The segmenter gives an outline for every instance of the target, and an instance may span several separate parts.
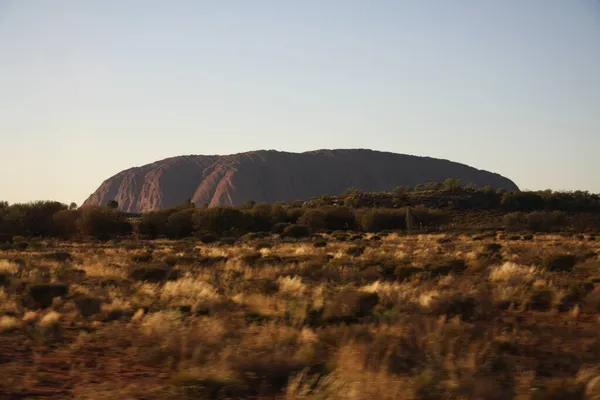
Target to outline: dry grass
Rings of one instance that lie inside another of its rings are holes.
[[[600,244],[561,235],[536,236],[533,241],[471,240],[471,235],[385,235],[373,241],[370,234],[354,242],[327,237],[327,246],[315,248],[311,239],[287,242],[275,236],[237,245],[161,241],[105,245],[57,243],[46,252],[70,251],[73,262],[44,261],[44,251],[0,252],[0,273],[6,277],[0,288],[0,358],[5,380],[0,385],[0,399],[27,394],[57,399],[194,399],[198,398],[353,399],[483,399],[600,398],[600,340],[597,335],[599,320]],[[130,279],[131,267],[145,263],[177,271],[177,275],[151,282]],[[578,264],[569,272],[544,268],[548,256],[576,255]],[[447,268],[448,261],[463,261],[466,268]],[[59,283],[67,286],[67,293],[50,291]],[[347,252],[350,246],[365,246],[365,252]],[[410,274],[399,276],[396,267],[409,268]]]

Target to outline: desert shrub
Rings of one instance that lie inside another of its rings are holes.
[[[455,258],[443,258],[433,260],[426,264],[424,268],[428,276],[433,277],[443,276],[447,275],[451,273],[458,274],[463,273],[467,267],[464,259]]]
[[[567,272],[572,271],[574,267],[577,263],[577,257],[573,255],[569,254],[555,254],[546,257],[543,261],[543,265],[548,271],[555,272]]]
[[[167,236],[167,222],[171,214],[177,211],[174,209],[166,209],[163,210],[145,213],[140,217],[138,228],[139,234],[150,238],[155,238],[159,236]]]
[[[364,230],[370,232],[379,232],[385,230],[389,230],[406,229],[406,215],[403,210],[387,209],[370,209],[364,213],[361,219],[361,225]]]
[[[536,311],[548,311],[552,306],[554,298],[554,293],[551,289],[545,288],[539,288],[533,290],[530,295],[527,304],[528,309]]]
[[[223,245],[232,246],[236,244],[237,240],[235,237],[223,237],[219,239],[219,242]]]
[[[166,266],[156,265],[157,266],[151,265],[147,266],[137,266],[132,268],[128,276],[133,280],[139,281],[154,282],[161,282],[166,281],[177,280],[181,276],[181,272]]]
[[[212,267],[220,263],[226,262],[229,258],[225,256],[202,256],[197,258],[195,264],[205,267]]]
[[[167,218],[164,227],[164,231],[158,231],[171,239],[179,239],[187,237],[191,235],[194,229],[193,221],[194,209],[185,209],[171,213]]]
[[[485,247],[485,251],[492,254],[495,254],[501,251],[502,247],[502,245],[498,243],[488,243]]]
[[[42,258],[48,260],[54,261],[61,262],[73,261],[73,256],[68,252],[55,252],[51,253],[43,254]]]
[[[86,296],[80,296],[76,298],[75,297],[74,302],[80,314],[85,317],[89,317],[100,313],[101,311],[102,300],[97,298]]]
[[[366,249],[366,247],[362,245],[351,245],[346,249],[345,253],[350,256],[354,257],[358,257],[364,253]]]
[[[316,240],[313,244],[314,247],[317,248],[322,248],[327,246],[327,241],[325,240]]]
[[[539,210],[544,207],[544,201],[542,197],[538,194],[533,192],[516,192],[514,193],[504,193],[501,202],[501,208],[507,211],[521,211],[526,212]]]
[[[449,317],[457,316],[466,321],[471,321],[476,314],[478,304],[476,299],[472,296],[461,293],[446,293],[440,297],[432,300],[428,306],[428,310],[435,315],[445,315]]]
[[[52,305],[54,297],[65,297],[68,293],[68,286],[64,284],[53,283],[51,284],[38,284],[30,286],[28,292],[29,295],[37,307],[42,308],[46,308]]]
[[[92,206],[80,209],[81,214],[77,221],[77,226],[81,234],[85,236],[89,236],[101,240],[107,240],[114,237],[131,234],[133,229],[132,225],[128,222],[115,210],[105,207]]]
[[[379,302],[379,296],[375,293],[367,293],[350,290],[347,290],[336,294],[329,302],[327,302],[323,311],[323,319],[328,322],[352,322],[360,318],[371,316],[373,309]]]
[[[198,237],[198,239],[199,241],[205,244],[209,244],[217,242],[219,240],[215,235],[209,234],[203,234]]]
[[[564,312],[569,310],[578,305],[581,305],[586,297],[594,288],[594,284],[590,282],[581,283],[575,282],[568,285],[558,305],[558,311]]]
[[[519,231],[527,229],[527,221],[526,214],[521,212],[515,212],[504,215],[503,220],[505,228],[510,231]]]
[[[396,186],[392,191],[394,195],[399,196],[404,196],[411,192],[412,190],[413,189],[409,186]]]
[[[63,210],[56,212],[53,216],[53,222],[56,235],[60,237],[65,239],[72,238],[76,236],[78,232],[77,227],[77,219],[79,218],[80,212],[77,210]]]
[[[133,254],[129,257],[132,262],[137,263],[146,263],[152,261],[153,257],[152,253],[148,252],[144,252],[142,253],[137,253]]]
[[[435,209],[430,209],[423,207],[416,207],[410,209],[415,226],[428,228],[435,227],[439,227],[448,222],[448,216],[443,210]]]
[[[193,220],[195,230],[200,231],[204,231],[215,232],[219,234],[223,234],[233,232],[247,232],[251,225],[251,220],[250,215],[238,209],[227,207],[211,207],[201,210],[197,210],[194,214]]]
[[[320,209],[309,209],[298,219],[298,223],[304,225],[308,226],[311,230],[316,231],[326,228],[325,217],[326,219],[326,212]]]
[[[290,225],[285,228],[282,233],[281,236],[285,238],[302,238],[310,236],[312,230],[308,226],[299,224],[293,224],[295,225]]]
[[[298,207],[293,207],[295,208],[290,208],[286,210],[285,219],[280,222],[285,222],[294,224],[298,222],[299,218],[306,212],[306,209]]]
[[[291,224],[290,223],[284,222],[277,222],[279,223],[275,223],[271,228],[271,232],[276,234],[280,234],[283,233],[284,229],[288,226]]]
[[[278,208],[269,204],[263,203],[255,204],[249,212],[251,228],[254,231],[269,231],[275,222],[278,221],[278,218],[281,218],[281,214],[274,216],[273,214],[273,210],[279,213],[280,207]]]
[[[69,208],[64,204],[51,201],[38,201],[36,202],[21,204],[14,204],[3,208],[3,212],[0,215],[0,232],[6,233],[10,235],[20,235],[30,237],[38,236],[42,237],[56,235],[56,230],[54,220],[54,215],[58,212]]]
[[[566,215],[562,212],[558,211],[550,212],[545,212],[540,211],[527,214],[526,218],[527,220],[527,227],[530,231],[535,232],[550,232],[554,231],[559,230],[565,226],[567,221]]]
[[[424,271],[420,268],[411,266],[400,265],[396,267],[395,271],[395,275],[396,279],[400,281],[404,281],[409,279],[415,275]]]
[[[29,242],[27,241],[20,241],[18,242],[14,242],[13,244],[13,248],[16,250],[24,251],[24,250],[28,249],[29,245]]]
[[[591,291],[587,293],[582,302],[582,311],[595,314],[600,312],[600,289],[596,288]]]
[[[326,229],[335,230],[339,230],[354,229],[356,226],[356,217],[354,212],[348,207],[329,206],[322,209],[325,213],[325,218],[324,220]]]
[[[254,266],[259,259],[262,258],[262,253],[258,252],[260,251],[256,251],[251,253],[245,254],[241,257],[242,262],[248,265],[253,266]]]

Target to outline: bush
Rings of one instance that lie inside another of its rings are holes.
[[[272,233],[279,234],[283,233],[284,229],[291,224],[284,222],[279,222],[277,223],[276,223],[272,226],[271,231]]]
[[[346,207],[331,206],[329,207],[324,207],[323,210],[325,213],[325,218],[324,220],[326,229],[335,230],[350,230],[356,228],[356,217],[354,212],[350,208]]]
[[[290,225],[285,228],[281,235],[282,237],[297,238],[302,238],[307,237],[311,235],[311,230],[307,225],[293,224],[295,225]]]
[[[37,307],[42,308],[46,308],[52,305],[54,297],[62,297],[68,295],[68,287],[63,284],[54,283],[52,284],[42,284],[32,285],[29,289],[29,295],[34,302]]]
[[[533,212],[527,215],[527,227],[530,231],[535,232],[551,232],[559,230],[565,226],[567,221],[566,215],[562,212],[558,211],[550,212],[543,212]]]
[[[249,212],[251,226],[253,231],[269,231],[277,218],[281,217],[281,206],[275,207],[265,203],[255,204]],[[277,217],[274,217],[273,210],[278,213]]]
[[[547,311],[551,308],[553,301],[554,297],[554,293],[549,289],[544,288],[540,289],[537,289],[532,292],[527,305],[528,309],[536,311]]]
[[[92,316],[101,312],[101,307],[102,301],[97,298],[86,296],[81,296],[73,300],[78,310],[83,317],[88,317]]]
[[[326,212],[320,209],[310,209],[303,214],[298,220],[298,223],[304,225],[308,226],[311,230],[316,231],[326,228]]]
[[[513,231],[521,231],[526,229],[527,225],[527,221],[526,214],[519,212],[515,212],[504,215],[503,220],[506,230]]]
[[[141,216],[138,228],[139,234],[150,238],[155,238],[159,236],[168,236],[167,227],[168,218],[177,210],[173,209],[167,209],[158,211],[146,213]]]
[[[395,275],[397,280],[403,282],[401,281],[405,281],[409,279],[413,276],[423,271],[422,269],[417,267],[400,265],[395,270]]]
[[[548,257],[544,260],[543,265],[548,271],[555,272],[568,272],[572,271],[574,267],[577,263],[577,257],[573,255],[565,254],[560,254],[556,255],[552,255]]]
[[[318,240],[314,242],[313,245],[316,248],[323,248],[327,246],[327,241],[325,240]]]
[[[129,276],[132,280],[152,282],[156,283],[161,282],[168,280],[177,280],[181,275],[180,271],[169,268],[162,266],[158,265],[156,266],[144,266],[134,267],[130,272]]]
[[[166,236],[171,239],[179,239],[187,237],[191,235],[194,228],[192,219],[194,214],[194,209],[187,209],[179,211],[173,213],[167,218],[166,225]]]
[[[507,211],[526,211],[524,212],[539,210],[544,207],[544,201],[542,197],[538,194],[533,192],[517,192],[515,193],[504,193],[501,202],[501,208]]]
[[[371,209],[364,213],[361,219],[361,223],[363,230],[370,232],[379,232],[385,230],[389,230],[406,229],[406,214],[403,210],[387,209]]]
[[[287,222],[293,224],[297,223],[299,219],[306,211],[306,209],[302,208],[290,208],[286,210],[285,220],[281,222]]]
[[[361,245],[352,245],[347,248],[345,252],[348,255],[354,257],[358,257],[364,253],[366,249],[366,247]]]
[[[411,211],[405,210],[401,210],[404,212],[405,220],[407,219],[408,211],[412,217],[414,226],[427,228],[438,227],[448,222],[448,215],[444,211],[436,209],[430,209],[423,207],[416,207],[408,209]]]
[[[61,210],[53,215],[53,222],[55,230],[55,234],[60,237],[66,239],[72,238],[76,236],[78,232],[77,227],[77,220],[81,213],[77,210]]]
[[[200,241],[205,244],[209,244],[214,243],[218,241],[218,239],[216,236],[209,234],[204,234],[198,237],[199,241]]]
[[[464,272],[467,268],[465,260],[459,258],[455,259],[449,258],[450,259],[442,258],[442,259],[433,261],[425,266],[425,269],[430,277],[434,277],[443,276],[447,275],[451,273],[459,274]]]
[[[114,237],[131,234],[133,229],[132,225],[128,222],[116,211],[106,207],[92,206],[81,209],[81,214],[77,222],[77,226],[81,234],[85,236],[89,236],[101,240],[107,240]]]
[[[373,309],[379,302],[379,298],[377,294],[360,292],[351,290],[347,290],[337,294],[325,305],[323,316],[324,320],[328,322],[354,322],[356,319],[371,316]]]
[[[244,233],[248,231],[251,226],[251,220],[250,215],[238,209],[226,207],[212,207],[196,211],[193,218],[194,226],[195,230],[200,231],[206,231],[215,232],[219,234],[232,233]]]

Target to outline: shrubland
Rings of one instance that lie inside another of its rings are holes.
[[[540,208],[536,196],[501,202],[506,194],[487,189],[469,191],[450,181],[438,188],[438,197],[464,195],[431,203],[428,190],[397,189],[393,194],[372,194],[351,190],[346,197],[288,204],[249,204],[233,208],[194,208],[189,204],[133,217],[119,212],[118,207],[65,207],[56,202],[0,206],[3,240],[0,262],[0,398],[105,399],[371,399],[600,399],[600,245],[591,204],[584,207],[569,197],[538,194],[546,204],[567,204],[580,210]],[[463,204],[478,196],[498,196],[497,209],[465,211]]]

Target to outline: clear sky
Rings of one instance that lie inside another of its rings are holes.
[[[16,202],[44,199],[81,203],[101,182],[123,169],[182,154],[227,154],[259,149],[302,151],[324,148],[366,148],[449,159],[503,174],[525,189],[586,190],[600,193],[600,0],[195,0],[191,1],[117,0],[0,0],[0,199]]]

